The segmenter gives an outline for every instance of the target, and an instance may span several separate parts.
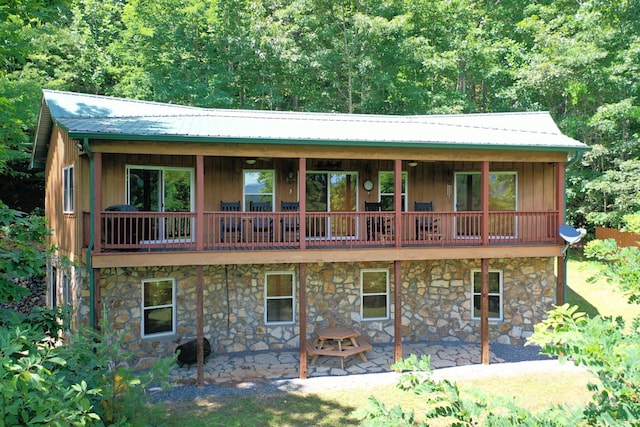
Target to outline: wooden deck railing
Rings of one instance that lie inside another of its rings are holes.
[[[482,212],[402,212],[401,229],[396,231],[395,212],[308,212],[301,224],[298,212],[205,212],[203,230],[204,241],[202,247],[207,251],[276,249],[293,249],[298,248],[302,225],[308,249],[329,248],[354,248],[395,246],[398,238],[402,247],[482,246]],[[102,251],[196,250],[196,212],[114,212],[101,212],[102,235],[101,245]],[[557,212],[508,211],[489,213],[488,245],[521,245],[553,243],[557,242]],[[85,244],[89,243],[88,220],[85,219]]]

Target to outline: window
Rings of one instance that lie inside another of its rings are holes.
[[[143,337],[161,334],[166,334],[175,333],[175,280],[170,278],[165,279],[154,279],[142,281],[142,333]]]
[[[56,308],[58,304],[58,297],[57,292],[58,294],[57,277],[57,268],[52,265],[50,275],[50,308]]]
[[[273,209],[274,191],[274,171],[270,170],[260,171],[250,170],[244,170],[244,210],[249,211],[251,202],[269,202]]]
[[[488,297],[489,303],[489,313],[488,318],[491,320],[502,320],[502,271],[498,270],[490,270],[488,278],[489,282],[489,293]],[[472,319],[480,319],[481,313],[481,298],[482,276],[481,270],[473,269],[472,274]]]
[[[389,272],[385,269],[378,269],[374,270],[361,270],[361,296],[362,300],[361,307],[361,316],[363,320],[386,319],[389,317]]]
[[[67,167],[63,168],[63,175],[62,179],[63,183],[63,213],[75,213],[74,183],[74,166],[72,165]]]
[[[268,272],[265,276],[265,323],[270,324],[293,323],[294,319],[295,295],[295,278],[293,272]]]
[[[395,191],[394,172],[383,171],[379,173],[379,191],[382,210],[387,211],[394,211],[395,196],[394,198]],[[401,177],[401,204],[403,212],[407,210],[407,188],[406,184],[407,180],[407,172],[402,172]]]
[[[64,305],[70,306],[72,305],[71,294],[71,281],[69,276],[65,273],[62,277],[62,301]]]

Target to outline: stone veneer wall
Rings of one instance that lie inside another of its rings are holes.
[[[136,355],[134,362],[138,367],[145,367],[157,357],[171,354],[177,345],[196,336],[196,271],[194,267],[178,267],[118,268],[103,269],[101,273],[101,296],[112,329],[124,334],[128,349]],[[269,265],[208,266],[204,268],[204,334],[210,341],[214,353],[291,348],[299,347],[299,329],[298,324],[299,302],[296,298],[296,323],[286,325],[264,325],[264,273],[268,271],[294,271],[299,284],[297,264]],[[316,328],[331,325],[350,325],[369,335],[373,343],[393,342],[393,263],[364,262],[360,263],[320,263],[307,265],[307,333],[310,338]],[[480,260],[403,261],[402,298],[403,307],[402,322],[403,340],[411,340],[479,342],[479,320],[470,319],[471,269],[480,268]],[[490,321],[490,339],[495,343],[522,344],[533,331],[533,327],[555,303],[554,258],[520,258],[516,259],[494,259],[489,262],[490,269],[503,269],[503,321]],[[141,281],[150,278],[175,278],[177,286],[177,335],[141,339]],[[360,270],[372,268],[389,268],[390,296],[390,316],[389,320],[365,321],[360,320]]]

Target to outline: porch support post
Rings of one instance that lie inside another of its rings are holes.
[[[490,359],[489,352],[488,307],[489,273],[488,274],[489,264],[488,258],[481,258],[481,274],[482,278],[481,291],[481,318],[480,327],[481,349],[481,364],[489,364]],[[489,173],[490,165],[488,161],[483,161],[481,168],[481,199],[482,221],[481,226],[482,246],[488,246],[489,242]]]
[[[558,227],[564,223],[565,219],[565,167],[564,163],[559,162],[555,164],[556,172],[556,198],[557,222],[553,232],[558,234]],[[557,257],[557,273],[556,296],[556,304],[561,305],[565,303],[566,267],[568,249],[563,255]],[[557,240],[560,241],[561,239],[558,235]]]
[[[307,315],[306,280],[306,263],[301,263],[299,266],[299,333],[300,349],[299,353],[300,363],[300,368],[299,375],[300,379],[307,379],[307,337],[306,335],[307,323],[306,319]]]
[[[402,331],[401,327],[402,313],[402,301],[401,297],[402,285],[402,274],[401,261],[397,260],[394,263],[394,327],[395,361],[397,362],[403,357],[402,340]]]
[[[481,224],[482,246],[488,246],[489,242],[489,168],[490,166],[488,161],[483,161],[481,168],[481,200],[482,220]]]
[[[199,253],[204,250],[204,195],[204,164],[203,155],[197,155],[196,158],[196,232],[196,249]]]
[[[94,194],[93,206],[94,212],[94,248],[94,252],[99,253],[103,250],[101,249],[102,227],[102,214],[101,216],[102,208],[102,153],[97,152],[93,154]]]
[[[93,222],[93,249],[94,253],[99,253],[103,250],[101,249],[102,233],[102,167],[102,153],[93,153]],[[93,292],[90,304],[92,304],[93,310],[93,316],[91,320],[94,329],[99,329],[102,313],[101,315],[100,269],[92,269],[93,273],[92,283],[90,285]],[[91,258],[87,258],[87,265],[91,265]],[[91,257],[90,252],[86,256]]]
[[[402,192],[402,160],[396,158],[394,166],[394,199],[395,221],[395,246],[399,248],[402,246],[402,198],[401,196]]]
[[[201,388],[204,384],[204,337],[203,330],[204,324],[203,301],[203,295],[204,281],[203,266],[201,265],[196,266],[197,278],[197,326],[197,386]]]
[[[488,308],[489,278],[489,260],[484,257],[481,261],[481,274],[482,278],[481,291],[481,323],[480,327],[481,343],[481,363],[486,365],[490,363],[489,350],[489,341],[488,318]]]
[[[298,181],[299,193],[299,240],[300,250],[306,250],[306,158],[299,158],[299,177]]]

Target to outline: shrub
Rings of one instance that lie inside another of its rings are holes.
[[[69,426],[116,424],[131,424],[143,414],[147,423],[153,414],[144,413],[145,391],[151,382],[161,382],[169,371],[173,360],[163,360],[149,372],[137,373],[127,366],[127,355],[122,354],[119,340],[107,329],[100,334],[88,331],[66,336],[63,341],[59,338],[67,328],[68,313],[60,309],[54,311],[43,309],[25,317],[14,316],[0,328],[0,425],[36,425]]]

